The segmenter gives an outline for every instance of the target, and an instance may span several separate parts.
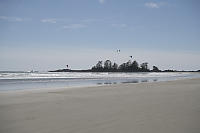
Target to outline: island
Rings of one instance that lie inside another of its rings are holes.
[[[114,62],[113,64],[110,60],[105,60],[107,61],[98,61],[97,64],[90,69],[82,70],[76,70],[65,68],[67,69],[61,69],[49,71],[50,72],[200,72],[200,70],[194,71],[177,70],[165,69],[167,70],[160,70],[157,66],[153,66],[153,68],[151,69],[149,68],[148,63],[149,62],[146,62],[139,64],[136,60],[132,61],[130,60],[120,65]],[[68,65],[67,66],[68,68]]]

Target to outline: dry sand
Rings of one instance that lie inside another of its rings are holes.
[[[65,89],[56,90],[36,91],[0,92],[0,133],[200,133],[200,79],[191,79],[189,80],[184,80],[163,82],[151,83],[130,84],[114,85],[96,87]]]

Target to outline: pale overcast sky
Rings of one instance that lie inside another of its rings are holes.
[[[200,0],[0,0],[0,70],[48,70],[64,68],[67,63],[73,69],[86,69],[91,67],[99,60],[104,60],[109,59],[119,64],[129,60],[130,55],[140,63],[145,62],[149,62],[150,66],[155,65],[162,69],[195,70],[200,69],[200,5]],[[121,52],[117,53],[118,48]]]

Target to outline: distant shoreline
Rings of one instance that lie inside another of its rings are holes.
[[[105,70],[99,71],[90,69],[86,70],[78,70],[64,69],[60,69],[56,70],[52,70],[47,72],[132,72],[130,73],[134,72],[132,73],[137,72],[156,72],[151,70],[149,71],[124,71],[118,70],[114,71],[110,70]],[[186,71],[182,70],[184,71],[174,70],[162,70],[164,71],[161,70],[157,72],[200,72],[200,70],[192,71]]]

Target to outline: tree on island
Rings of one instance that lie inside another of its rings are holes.
[[[160,72],[162,70],[157,69],[159,68],[155,66],[153,66],[153,70],[151,71],[156,72]]]
[[[119,64],[115,63],[112,65],[112,69],[116,71],[118,69],[118,65]]]
[[[96,63],[96,68],[101,69],[103,69],[103,63],[102,65],[103,61],[98,61],[97,65]]]
[[[131,66],[131,67],[133,71],[133,72],[137,72],[139,70],[139,66],[136,60],[135,61],[134,60]]]
[[[120,71],[125,71],[126,69],[126,63],[124,63],[120,65],[118,69]]]
[[[111,70],[112,68],[112,62],[110,60],[106,60],[104,63],[104,70]]]
[[[139,68],[139,66],[138,62],[135,60],[132,62],[131,60],[127,61],[129,62],[123,63],[118,67],[118,64],[117,63],[113,63],[113,66],[112,63],[110,60],[106,60],[104,63],[101,61],[97,61],[99,62],[95,65],[97,66],[92,67],[91,71],[96,72],[150,72],[150,70],[148,68],[148,63],[146,62],[141,64]],[[160,70],[156,67],[155,66],[153,70],[155,71],[159,71]]]
[[[142,72],[149,72],[150,70],[148,68],[148,63],[146,62],[144,63],[143,63],[139,66],[142,68],[140,68]]]

